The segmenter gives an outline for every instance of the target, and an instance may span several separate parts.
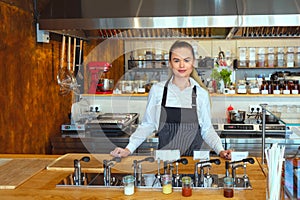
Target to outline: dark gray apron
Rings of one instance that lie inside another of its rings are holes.
[[[194,150],[200,150],[203,140],[201,134],[201,128],[198,122],[196,100],[196,86],[193,87],[192,98],[192,108],[188,108],[166,107],[166,104],[169,79],[164,86],[163,96],[161,104],[161,110],[159,128],[158,134],[159,138],[159,149],[165,149],[172,150],[179,149],[182,156],[192,156]]]

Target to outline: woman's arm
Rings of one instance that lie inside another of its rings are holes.
[[[222,151],[224,151],[224,149],[220,138],[214,129],[211,123],[210,103],[209,96],[208,92],[201,88],[197,88],[197,111],[199,124],[201,127],[201,134],[204,141],[218,154]]]
[[[158,101],[159,97],[158,97],[161,92],[159,86],[154,85],[151,89],[148,96],[148,99],[146,108],[142,122],[138,127],[134,133],[130,136],[128,145],[127,145],[125,149],[118,147],[113,151],[112,150],[111,155],[121,157],[125,157],[129,155],[135,151],[144,141],[147,137],[154,133],[154,131],[158,129],[159,122],[159,118],[156,116],[159,116],[160,110],[160,101]]]

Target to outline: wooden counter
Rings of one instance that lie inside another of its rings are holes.
[[[56,184],[72,172],[73,160],[74,158],[79,159],[84,155],[88,155],[91,157],[91,161],[87,163],[82,162],[82,170],[86,171],[92,168],[101,172],[101,168],[103,159],[111,159],[110,155],[100,154],[68,154],[63,156],[19,155],[0,155],[0,159],[3,158],[17,159],[24,158],[28,159],[37,158],[40,160],[45,160],[50,161],[44,169],[33,176],[15,189],[0,189],[0,193],[1,199],[73,199],[156,199],[185,199],[186,197],[181,197],[181,191],[177,190],[168,195],[164,195],[161,191],[157,190],[137,189],[134,195],[130,196],[124,196],[122,188],[109,189],[105,188],[70,187],[56,187]],[[235,190],[234,197],[233,199],[265,199],[266,194],[265,190],[266,186],[266,181],[265,176],[261,169],[260,165],[257,159],[255,159],[256,163],[252,165],[248,163],[247,172],[253,189],[247,190]],[[224,199],[222,189],[193,189],[193,195],[187,199],[206,199],[213,200]],[[116,164],[114,171],[127,171],[132,174],[132,170],[131,166],[134,159],[142,159],[143,157],[136,157],[131,156],[122,160],[122,162]],[[179,173],[193,173],[194,165],[192,158],[188,158],[189,164],[185,166],[180,164],[179,167]],[[220,174],[224,174],[225,170],[224,165],[225,161],[221,159],[221,166],[213,165],[210,173]],[[156,170],[157,166],[155,163],[143,163],[143,172],[145,173]],[[237,174],[243,174],[243,169],[238,169]],[[6,165],[4,164],[0,166],[0,170]],[[17,172],[14,176],[18,176]]]

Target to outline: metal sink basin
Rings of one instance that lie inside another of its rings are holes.
[[[83,173],[83,184],[81,185],[75,185],[74,180],[73,181],[74,174],[72,173],[60,181],[56,186],[61,187],[71,186],[78,187],[121,187],[122,185],[122,178],[129,174],[119,173],[115,173],[111,174],[111,186],[105,186],[104,183],[104,177],[103,173]]]
[[[83,181],[82,185],[75,185],[73,178],[73,173],[72,173],[60,181],[56,186],[59,187],[109,187],[119,188],[123,187],[122,182],[122,178],[129,174],[121,173],[111,173],[111,186],[104,186],[104,177],[103,173],[83,173]],[[202,186],[197,186],[196,188],[193,183],[193,189],[218,189],[223,188],[223,182],[224,174],[217,175],[216,173],[211,175],[212,178],[209,183],[207,182]],[[144,189],[155,188],[159,189],[161,186],[159,179],[156,179],[156,174],[143,174],[141,185],[136,187]],[[236,177],[235,185],[235,189],[252,189],[250,181],[245,182],[242,177]],[[174,189],[181,189],[182,184],[181,183],[181,178],[184,176],[188,176],[192,178],[192,182],[194,183],[194,174],[180,174],[179,181],[175,182],[175,177],[174,175],[172,184]]]

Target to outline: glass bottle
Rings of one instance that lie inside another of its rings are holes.
[[[290,94],[290,92],[289,83],[286,79],[283,84],[283,94]]]
[[[268,89],[268,94],[273,94],[273,82],[271,81],[267,81]]]
[[[192,194],[192,181],[191,177],[187,176],[183,176],[185,177],[182,177],[182,196],[187,197],[191,196]]]
[[[262,81],[261,90],[261,94],[268,94],[268,86],[266,81]]]
[[[162,176],[162,191],[164,194],[168,194],[172,193],[173,190],[172,185],[172,178],[170,174],[166,174]]]
[[[273,82],[273,94],[280,94],[280,90],[278,81],[277,80]]]
[[[292,92],[290,93],[295,94],[299,94],[300,93],[299,86],[299,81],[297,80],[295,80],[294,83],[292,90]]]

